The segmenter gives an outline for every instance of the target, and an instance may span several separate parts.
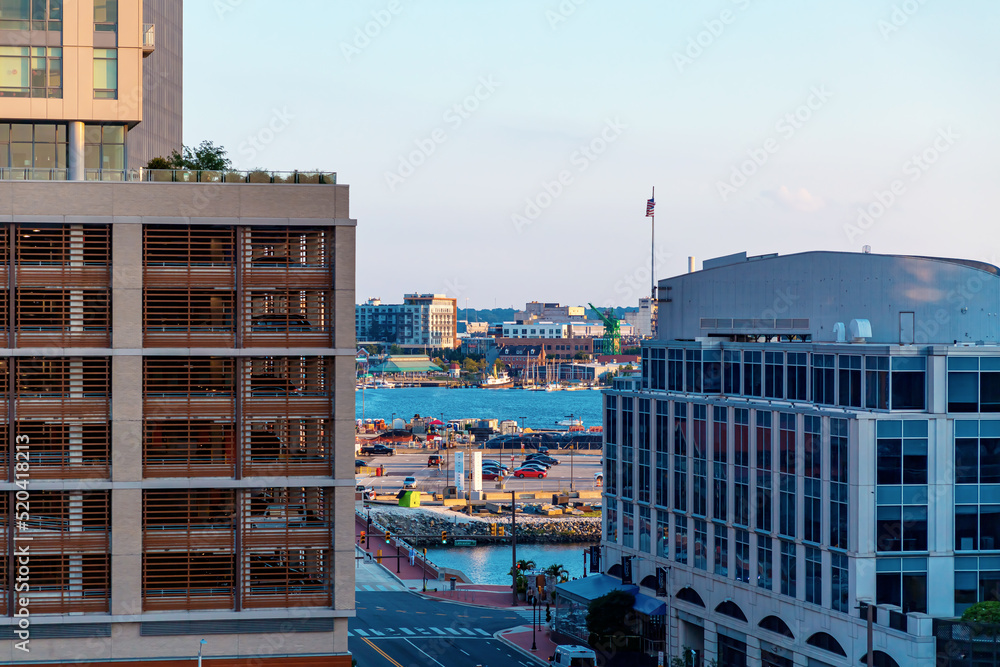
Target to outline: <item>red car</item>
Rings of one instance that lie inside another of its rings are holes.
[[[494,472],[482,472],[482,479],[486,480],[495,481],[501,479],[501,474]]]
[[[529,477],[542,478],[546,478],[546,472],[543,470],[532,468],[519,468],[513,472],[515,477],[522,478]]]

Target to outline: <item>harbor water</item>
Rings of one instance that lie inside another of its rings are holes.
[[[463,547],[435,547],[427,549],[428,560],[439,566],[457,569],[469,577],[473,583],[484,584],[507,585],[511,583],[510,570],[513,564],[510,545]],[[538,569],[544,569],[554,564],[560,564],[565,568],[571,578],[583,576],[584,558],[583,554],[589,545],[585,544],[519,545],[517,547],[517,560],[533,560]]]
[[[572,414],[575,419],[582,420],[584,427],[602,425],[602,393],[594,390],[568,391],[529,391],[521,389],[500,389],[394,388],[390,389],[368,389],[356,391],[356,418],[384,419],[388,422],[394,415],[408,421],[416,414],[445,419],[479,418],[517,421],[519,425],[535,429],[566,428],[560,425]]]

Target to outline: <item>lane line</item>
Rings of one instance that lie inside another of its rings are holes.
[[[363,641],[373,648],[374,650],[385,658],[393,665],[396,667],[404,667],[400,663],[396,661],[386,653],[379,648],[372,642],[366,638],[363,638]]]
[[[430,660],[441,667],[446,667],[444,665],[425,652],[414,644],[410,640],[406,639],[405,641],[411,645],[415,649],[419,652],[424,655]]]

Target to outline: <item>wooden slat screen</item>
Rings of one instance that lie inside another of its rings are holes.
[[[111,250],[110,227],[106,225],[14,225],[16,294],[14,300],[16,344],[22,346],[107,347],[110,342],[110,258]]]
[[[36,420],[41,419],[59,421],[67,419],[86,421],[96,420],[107,421],[109,417],[110,371],[110,360],[105,357],[19,357],[14,359],[15,379],[18,394],[15,398],[15,411],[17,420]]]
[[[144,231],[144,338],[146,346],[213,346],[230,347],[234,345],[234,293],[235,279],[234,248],[235,228],[176,226],[145,226]]]
[[[332,475],[332,431],[329,425],[333,399],[331,370],[329,360],[321,357],[262,357],[243,360],[243,413],[248,425],[242,432],[244,475]]]
[[[237,492],[231,489],[199,489],[195,490],[146,490],[143,495],[143,597],[145,610],[210,609],[230,609],[234,607],[236,502]]]
[[[243,506],[243,607],[248,608],[307,606],[324,606],[332,603],[332,545],[331,494],[324,488],[266,488],[255,492],[247,492]]]
[[[235,411],[234,359],[207,357],[145,357],[144,362],[144,476],[152,477],[234,476]]]
[[[110,476],[109,456],[110,450],[110,422],[105,419],[91,421],[77,419],[27,420],[17,421],[17,436],[28,436],[28,449],[31,477],[39,479],[83,479],[88,478],[105,479]]]
[[[30,545],[30,587],[26,594],[30,600],[29,609],[37,613],[108,612],[110,599],[110,491],[31,491],[26,521],[15,521],[15,537],[20,538],[31,537],[31,542],[17,542]],[[17,512],[25,509],[14,504]],[[15,502],[10,497],[7,504]]]
[[[328,229],[282,228],[252,228],[247,229],[243,236],[242,257],[244,293],[242,300],[243,343],[245,347],[279,346],[299,347],[306,346],[326,347],[332,345],[332,327],[331,298],[333,286],[333,231]]]

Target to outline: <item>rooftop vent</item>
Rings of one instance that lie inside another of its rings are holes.
[[[850,330],[852,342],[865,342],[867,339],[872,337],[872,330],[870,321],[867,319],[853,319],[850,323]]]
[[[837,322],[833,327],[833,333],[835,337],[835,342],[842,343],[846,342],[846,328],[844,322]]]

